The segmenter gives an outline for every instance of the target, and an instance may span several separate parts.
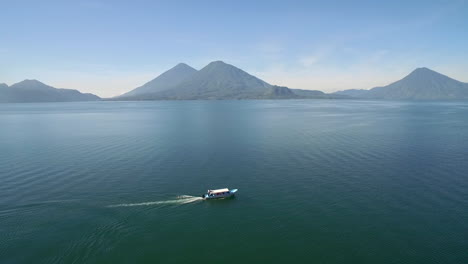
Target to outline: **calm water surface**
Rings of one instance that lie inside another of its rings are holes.
[[[31,104],[0,104],[0,263],[292,263],[468,263],[468,102],[389,102],[314,100],[280,101],[107,102]],[[240,189],[236,198],[217,201],[202,201],[198,198],[205,190],[224,187]]]

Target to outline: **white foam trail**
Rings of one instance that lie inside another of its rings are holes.
[[[186,195],[182,195],[173,200],[159,201],[146,202],[138,203],[130,203],[124,204],[110,205],[107,207],[128,207],[141,206],[162,205],[179,205],[191,203],[202,200],[202,198],[200,197]]]

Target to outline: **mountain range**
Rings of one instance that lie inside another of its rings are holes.
[[[403,100],[443,100],[464,99],[468,99],[468,83],[461,82],[427,68],[417,68],[407,76],[400,80],[383,87],[376,87],[369,90],[346,90],[334,93],[336,94],[348,96],[353,98],[374,99]]]
[[[292,89],[285,87],[272,85],[232,65],[219,61],[214,61],[198,71],[185,64],[181,63],[140,87],[113,99],[116,100],[195,100],[202,99],[206,100],[215,99],[282,99],[307,98],[343,98],[343,95],[325,95],[323,92]]]
[[[219,61],[213,61],[199,71],[184,63],[180,63],[152,80],[122,95],[107,100],[123,101],[134,100],[212,100],[235,99],[349,99],[353,98],[368,99],[413,100],[441,100],[468,99],[468,83],[461,82],[427,68],[418,68],[402,79],[386,86],[376,87],[369,90],[360,90],[354,89],[341,91],[329,94],[316,90],[310,90],[292,89],[287,87],[272,85],[232,65]],[[10,86],[0,83],[0,103],[11,102],[51,102],[90,101],[101,100],[98,96],[91,94],[84,94],[76,90],[66,89],[58,89],[47,85],[36,80],[26,80]]]
[[[58,89],[47,85],[37,80],[26,80],[9,86],[5,84],[0,84],[0,103],[36,102],[61,102],[84,101],[96,101],[101,99],[98,96],[87,93],[82,93],[76,90],[70,89]]]

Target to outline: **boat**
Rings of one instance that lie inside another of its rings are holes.
[[[224,189],[208,190],[207,193],[203,194],[202,197],[204,200],[215,199],[225,198],[233,196],[238,190],[239,189],[234,189],[230,190],[227,188],[222,188]]]

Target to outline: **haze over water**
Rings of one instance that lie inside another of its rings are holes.
[[[468,102],[426,102],[303,100],[264,101],[187,101],[2,104],[0,110],[0,263],[222,263],[254,262],[266,263],[466,263],[468,259],[468,121]],[[202,201],[198,197],[209,188],[239,188],[236,198],[217,201]]]

